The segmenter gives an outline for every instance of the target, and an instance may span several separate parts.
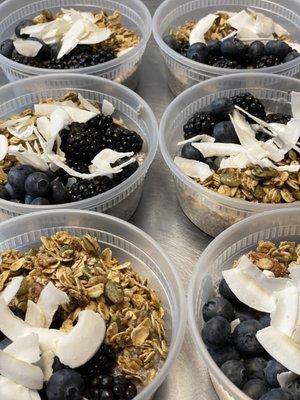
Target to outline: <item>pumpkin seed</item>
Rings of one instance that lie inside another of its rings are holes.
[[[95,257],[99,257],[101,253],[99,242],[94,238],[91,237],[87,235],[83,237],[81,243],[84,250],[91,255]]]
[[[106,283],[105,288],[105,297],[111,301],[112,303],[117,304],[123,302],[124,298],[123,289],[116,283],[110,280]]]
[[[238,178],[237,174],[226,171],[226,172],[221,173],[220,178],[221,183],[230,187],[238,187],[241,183],[240,179]]]
[[[256,199],[260,200],[264,198],[265,194],[264,190],[263,189],[260,185],[257,185],[253,191],[253,194]]]
[[[276,177],[278,174],[277,170],[276,170],[272,168],[262,168],[259,166],[257,166],[252,169],[251,174],[254,179],[270,179]]]

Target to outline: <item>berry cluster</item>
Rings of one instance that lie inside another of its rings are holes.
[[[211,135],[217,143],[231,143],[240,144],[239,140],[233,125],[229,119],[229,115],[234,109],[235,104],[252,115],[270,123],[274,122],[283,124],[287,124],[291,118],[292,115],[276,113],[272,113],[267,115],[263,103],[258,99],[249,93],[244,93],[230,98],[220,98],[213,101],[210,106],[209,110],[196,112],[186,123],[183,127],[184,135],[184,139],[189,139],[199,134],[204,134]],[[188,159],[192,159],[203,162],[205,160],[201,152],[194,147],[191,143],[187,143],[182,147],[181,156]],[[266,133],[258,131],[256,134],[256,138],[261,141],[265,141],[270,138]],[[254,123],[249,116],[247,119],[250,123]]]
[[[192,60],[219,68],[242,69],[253,69],[269,67],[277,65],[296,59],[299,55],[297,51],[292,49],[288,44],[280,40],[270,40],[265,44],[259,40],[255,41],[248,45],[235,37],[231,37],[223,41],[215,40],[211,40],[206,43],[196,43],[190,46],[187,42],[179,43],[173,35],[168,35],[164,37],[165,43],[175,51]]]
[[[203,318],[205,322],[202,331],[202,337],[211,356],[222,371],[232,382],[253,400],[294,400],[300,396],[300,379],[297,378],[291,381],[284,389],[279,387],[277,375],[283,372],[287,372],[287,369],[278,362],[270,357],[261,346],[256,337],[256,332],[270,325],[270,315],[256,311],[247,307],[239,301],[223,279],[220,283],[219,288],[220,296],[214,297],[208,300],[204,305],[202,310]],[[230,324],[234,319],[239,319],[240,323],[236,327],[232,334]]]
[[[99,48],[89,45],[78,45],[70,53],[65,55],[61,58],[57,60],[57,56],[60,50],[60,44],[56,43],[48,45],[39,39],[30,37],[20,33],[21,29],[33,24],[32,20],[23,20],[16,26],[15,31],[16,36],[24,40],[28,39],[40,42],[42,46],[38,53],[35,57],[27,57],[18,53],[13,44],[13,39],[7,39],[0,43],[0,53],[16,62],[31,66],[32,67],[54,69],[73,69],[92,66],[104,63],[113,59],[117,56],[115,51],[111,48],[107,47]]]

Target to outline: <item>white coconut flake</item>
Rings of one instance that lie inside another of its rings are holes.
[[[266,37],[273,38],[273,33],[274,35],[275,29],[274,22],[272,18],[268,17],[261,13],[257,13],[256,16],[254,28],[255,33],[261,37]]]
[[[79,100],[82,107],[88,111],[98,114],[100,113],[100,110],[94,106],[91,102],[86,99],[79,93],[78,94],[78,100]]]
[[[235,329],[241,322],[239,318],[238,318],[234,320],[230,323],[231,331],[232,334]]]
[[[8,141],[5,135],[0,135],[0,161],[4,160],[5,156],[7,155],[8,147]]]
[[[34,327],[39,327],[43,328],[46,324],[46,320],[44,312],[42,310],[37,304],[30,300],[28,300],[27,304],[27,308],[25,318],[25,322],[31,326]]]
[[[37,391],[34,391],[24,387],[24,386],[18,384],[9,379],[5,378],[4,376],[0,376],[0,396],[1,400],[41,400],[41,399]]]
[[[64,36],[60,50],[58,54],[57,59],[59,59],[70,52],[71,51],[78,45],[80,37],[84,34],[85,30],[85,26],[83,21],[81,20],[77,20],[66,33]]]
[[[50,120],[45,116],[43,116],[36,119],[36,126],[38,131],[43,137],[43,138],[45,141],[49,139],[50,137],[50,133],[51,127]],[[36,132],[35,133],[36,135]]]
[[[175,163],[181,170],[183,172],[188,176],[195,179],[199,179],[202,181],[204,181],[213,174],[213,172],[207,164],[196,160],[192,160],[176,156],[174,160]]]
[[[40,352],[38,336],[37,334],[32,333],[22,337],[13,342],[4,349],[3,351],[19,360],[32,364],[38,362],[40,358]]]
[[[21,39],[17,39],[13,41],[13,44],[17,52],[22,55],[26,57],[36,57],[39,52],[43,46],[40,42],[28,39],[26,40]]]
[[[28,122],[30,120],[31,116],[29,115],[24,117],[19,118],[15,118],[9,119],[1,123],[0,124],[0,128],[2,129],[6,129],[4,128],[15,126],[25,122]]]
[[[190,143],[197,142],[197,141],[213,143],[215,142],[215,138],[211,136],[204,134],[199,134],[189,139],[184,140],[177,143],[178,146],[185,145],[183,144]]]
[[[104,41],[110,38],[111,34],[112,33],[110,29],[106,28],[101,28],[103,29],[97,29],[96,31],[92,32],[86,37],[84,39],[80,39],[79,42],[79,44],[85,44],[90,45],[99,43]]]
[[[246,28],[251,30],[251,28],[254,30],[253,28],[255,23],[255,19],[253,15],[249,14],[247,11],[243,10],[241,12],[237,13],[229,18],[227,22],[234,28],[238,31],[244,29],[246,26]]]
[[[209,157],[218,156],[218,157],[231,156],[237,155],[241,153],[245,153],[245,152],[244,148],[240,145],[231,143],[192,143],[192,145],[202,153],[205,158]]]
[[[11,280],[6,287],[1,293],[1,296],[8,305],[11,302],[18,292],[24,279],[23,276],[18,276],[11,279]]]
[[[54,360],[55,354],[51,351],[47,351],[42,354],[40,360],[35,364],[42,370],[43,374],[43,380],[47,382],[51,377],[53,374],[53,368],[52,368]]]
[[[246,168],[248,164],[249,166],[250,161],[246,154],[238,154],[238,155],[227,157],[229,158],[224,158],[221,160],[219,168],[221,169],[234,168],[241,168],[239,169]]]
[[[292,336],[297,319],[298,313],[298,300],[299,296],[298,289],[294,286],[290,286],[281,291],[274,293],[274,297],[276,302],[276,308],[271,314],[271,324],[274,329],[276,329],[290,337]]]
[[[59,306],[67,304],[69,302],[69,298],[67,294],[54,286],[53,282],[49,282],[43,289],[39,297],[37,304],[43,312],[45,316],[45,328],[49,328],[52,322],[53,317]]]
[[[109,116],[113,114],[115,110],[115,108],[112,103],[111,103],[105,99],[104,98],[102,105],[102,114],[106,116]]]
[[[13,155],[16,157],[20,163],[25,164],[31,165],[33,167],[41,171],[47,171],[48,169],[48,164],[41,157],[36,154],[33,154],[25,150],[21,151],[12,150],[9,146],[9,152],[7,152],[11,155]]]
[[[214,14],[208,14],[203,18],[199,20],[190,33],[189,40],[189,44],[192,45],[195,43],[200,42],[205,43],[204,35],[212,26],[215,21],[218,17],[218,15]]]
[[[286,372],[283,372],[279,374],[277,374],[277,379],[279,384],[281,388],[285,388],[288,384],[298,378],[300,378],[296,374],[290,371]]]

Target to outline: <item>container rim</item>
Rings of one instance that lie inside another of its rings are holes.
[[[241,391],[238,387],[233,384],[221,370],[210,355],[203,341],[197,325],[196,317],[194,311],[194,295],[198,292],[197,281],[198,275],[202,269],[211,264],[211,261],[214,257],[214,249],[220,247],[224,239],[234,235],[235,232],[242,231],[244,227],[251,225],[255,227],[257,221],[261,220],[262,214],[255,214],[231,226],[225,230],[214,239],[210,243],[203,252],[196,263],[188,288],[187,300],[188,310],[188,322],[194,342],[209,371],[211,371],[225,391],[228,388],[237,395],[239,400],[252,400],[248,396]],[[299,205],[296,209],[274,210],[262,213],[264,217],[269,217],[270,220],[275,221],[277,220],[272,216],[279,215],[290,215],[296,213],[300,213],[300,208]]]
[[[108,69],[117,67],[125,62],[129,62],[134,59],[139,53],[144,51],[152,33],[152,17],[147,7],[143,4],[141,0],[130,0],[132,4],[131,10],[135,12],[138,8],[142,11],[145,24],[144,25],[145,31],[141,39],[137,45],[127,53],[126,53],[121,56],[106,62],[102,64],[98,64],[94,66],[84,67],[67,70],[73,73],[83,74],[104,73]],[[14,69],[30,75],[35,74],[39,75],[60,74],[66,73],[66,70],[54,69],[41,68],[28,66],[24,64],[16,62],[0,54],[0,64],[5,64]],[[5,0],[0,6],[0,16],[3,7],[11,1],[9,0]],[[120,4],[118,1],[112,0],[116,5]],[[37,1],[33,1],[33,3],[38,3],[42,0]],[[76,0],[74,0],[75,4]]]
[[[115,187],[99,195],[80,201],[61,204],[43,205],[38,206],[38,210],[52,210],[57,209],[58,206],[63,207],[75,208],[80,207],[84,208],[93,206],[103,204],[114,198],[129,188],[135,183],[146,173],[154,158],[157,150],[158,142],[158,124],[153,112],[148,104],[136,93],[125,86],[101,77],[86,75],[81,75],[80,80],[88,82],[95,82],[95,84],[108,84],[116,89],[116,91],[125,93],[128,97],[133,97],[141,106],[149,118],[151,126],[152,143],[148,142],[149,146],[149,150],[144,161],[139,167],[136,172],[123,182]],[[79,79],[79,75],[75,73],[66,73],[64,74],[52,74],[40,76],[35,76],[16,81],[5,85],[0,88],[0,99],[2,90],[11,90],[12,92],[25,82],[26,84],[48,81],[54,81],[59,78],[65,77],[67,79]],[[0,199],[0,207],[6,210],[20,212],[29,213],[35,211],[37,206],[18,203],[13,203],[7,200]],[[75,89],[79,91],[81,89]]]
[[[0,223],[0,230],[4,227],[8,229],[12,222],[13,222],[22,226],[23,221],[30,219],[31,220],[38,217],[60,215],[64,216],[68,214],[83,215],[90,215],[99,220],[112,221],[119,224],[121,228],[133,231],[139,236],[148,241],[166,261],[170,268],[170,272],[173,276],[171,284],[178,290],[178,302],[177,306],[179,310],[177,316],[179,321],[176,321],[177,329],[177,333],[174,337],[173,343],[167,358],[159,370],[157,375],[152,382],[148,385],[136,396],[135,400],[143,400],[151,396],[163,382],[176,359],[180,351],[183,342],[186,326],[187,319],[186,306],[186,298],[182,282],[175,268],[173,268],[172,263],[168,256],[159,244],[146,233],[132,224],[112,216],[96,212],[79,210],[60,209],[56,211],[39,211],[31,215],[27,214],[16,217],[12,220],[5,221]]]
[[[223,68],[211,66],[206,64],[191,60],[172,49],[165,43],[160,33],[159,34],[160,19],[165,17],[164,13],[167,8],[174,3],[174,7],[178,8],[177,1],[175,0],[165,0],[157,9],[153,17],[153,34],[154,38],[158,45],[161,50],[173,59],[186,67],[190,68],[200,73],[204,73],[220,75],[229,75],[239,73],[247,73],[245,69],[241,69]],[[291,69],[297,66],[300,68],[300,56],[299,58],[274,66],[257,69],[256,68],[255,73],[270,73],[277,74],[287,69]],[[194,2],[190,0],[179,3],[181,7],[184,4],[190,3]],[[286,10],[291,11],[291,10],[278,4],[277,5]],[[267,0],[263,1],[270,3],[274,3]]]
[[[181,182],[199,195],[208,196],[230,208],[235,208],[255,212],[267,211],[276,205],[276,209],[295,208],[300,202],[276,204],[271,203],[267,204],[263,203],[252,203],[248,201],[228,197],[224,195],[215,192],[197,183],[191,178],[185,175],[176,165],[173,160],[174,156],[169,153],[166,142],[166,137],[167,129],[174,107],[178,107],[179,109],[183,99],[187,99],[200,89],[202,86],[228,79],[228,76],[220,76],[199,83],[187,89],[175,98],[166,109],[162,117],[159,127],[159,144],[161,152],[166,163],[171,171]],[[299,79],[283,76],[264,73],[259,75],[259,78],[270,78],[292,82],[299,84]],[[254,73],[240,73],[230,75],[230,79],[247,78],[258,78],[258,75]]]

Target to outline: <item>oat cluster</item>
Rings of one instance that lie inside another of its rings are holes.
[[[67,331],[71,330],[81,310],[88,309],[99,312],[105,321],[107,329],[105,338],[105,342],[113,346],[118,355],[118,372],[136,379],[144,386],[154,379],[161,362],[167,357],[168,351],[163,308],[157,293],[148,286],[148,281],[133,270],[130,262],[121,263],[114,257],[110,248],[102,250],[96,238],[86,235],[82,237],[73,236],[67,232],[58,232],[50,237],[41,237],[42,244],[39,249],[32,249],[24,253],[14,249],[6,251],[1,254],[0,274],[0,292],[4,289],[13,276],[23,275],[25,279],[16,297],[11,304],[25,312],[28,300],[37,301],[42,288],[50,281],[54,283],[56,287],[68,294],[70,302],[62,308],[58,319],[63,321],[61,329]]]

